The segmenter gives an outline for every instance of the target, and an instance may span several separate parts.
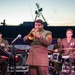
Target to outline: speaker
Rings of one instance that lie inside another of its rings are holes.
[[[16,57],[15,55],[16,66],[25,66],[26,64],[26,60],[28,55],[26,51],[23,50],[19,51],[21,50],[17,50]]]
[[[27,54],[26,50],[17,50],[16,53],[15,58],[15,62],[14,61],[14,59],[12,62],[12,58],[10,61],[8,67],[8,71],[9,71],[13,72],[14,70],[15,66],[16,68],[16,72],[25,72],[29,71],[29,68],[27,64],[26,66],[26,60],[28,56],[28,52]],[[14,67],[14,63],[16,64],[15,65]]]

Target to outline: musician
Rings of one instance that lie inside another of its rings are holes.
[[[59,73],[61,69],[61,63],[58,61],[61,61],[61,57],[60,53],[58,52],[59,48],[60,50],[61,44],[62,39],[61,38],[57,38],[57,43],[55,43],[53,49],[55,53],[58,53],[59,53],[58,59],[59,58],[57,62],[54,62],[52,63],[57,73]]]
[[[66,38],[64,38],[62,39],[61,50],[60,48],[59,52],[63,52],[62,55],[62,56],[66,55],[70,55],[73,59],[75,51],[74,49],[75,47],[75,38],[73,38],[73,30],[71,29],[67,29],[66,32]],[[74,62],[73,61],[73,63],[74,63]]]
[[[59,50],[55,50],[55,52],[59,52],[57,51],[62,52],[67,55],[68,54],[70,53],[68,52],[72,52],[73,54],[73,50],[71,49],[75,48],[75,38],[71,37],[73,36],[73,30],[71,29],[67,29],[66,32],[66,37],[62,39],[61,44],[61,46]],[[69,49],[70,49],[70,50],[69,51]]]
[[[31,34],[29,38],[29,34],[33,33],[35,37],[30,43],[31,43],[31,47],[30,48],[28,57],[26,63],[27,65],[28,63],[31,75],[48,75],[48,71],[49,61],[48,57],[47,46],[51,44],[52,40],[52,32],[44,29],[44,24],[42,20],[40,19],[39,19],[35,21],[34,26],[34,27],[28,35],[24,37],[24,41],[32,39],[31,37],[33,36]]]
[[[7,75],[7,66],[6,57],[1,55],[0,56],[0,65],[2,73],[2,75]],[[9,45],[8,41],[2,38],[2,33],[0,31],[0,49],[5,50],[3,51],[8,51],[8,47]]]
[[[75,48],[75,38],[71,37],[73,36],[73,30],[71,29],[67,29],[66,32],[66,38],[62,39],[62,43],[61,48],[63,48],[62,51],[64,48],[64,54],[68,54],[75,52],[70,48]],[[74,54],[72,54],[72,55],[73,55]]]
[[[60,48],[62,39],[60,38],[58,38],[57,41],[58,42],[54,44],[53,50],[58,49]]]
[[[62,43],[60,52],[63,51],[62,55],[63,60],[64,59],[62,62],[64,63],[66,60],[69,64],[71,68],[73,66],[75,66],[75,62],[74,59],[75,61],[74,57],[74,53],[75,49],[74,50],[75,46],[75,38],[73,38],[73,30],[71,29],[67,29],[66,32],[66,37],[62,39]],[[67,60],[66,57],[63,58],[63,56],[66,56],[67,56]],[[71,69],[70,67],[70,72],[71,73],[72,72]],[[63,65],[62,64],[62,66],[63,66]],[[66,66],[65,65],[65,67],[66,67]],[[75,72],[75,69],[74,70]]]

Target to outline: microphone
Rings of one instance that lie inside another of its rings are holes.
[[[22,37],[21,34],[17,34],[19,35],[12,41],[12,44],[18,39]]]

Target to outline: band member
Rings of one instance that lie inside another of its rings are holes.
[[[57,51],[62,52],[65,54],[69,54],[69,52],[73,52],[74,51],[73,48],[75,48],[75,39],[71,36],[73,36],[73,30],[71,29],[67,29],[66,32],[66,37],[62,39],[61,44],[61,46],[59,50],[55,50],[55,52],[59,52]]]
[[[2,73],[2,75],[7,75],[7,65],[8,65],[6,61],[6,57],[2,55],[0,55],[0,65]],[[8,51],[8,47],[9,45],[8,41],[2,38],[2,33],[0,31],[0,49],[5,50],[3,51]]]
[[[59,39],[58,37],[57,42],[58,43],[54,44],[53,50],[58,49],[61,47],[61,43],[62,39],[60,37]]]
[[[74,52],[73,49],[74,47],[75,49],[75,39],[71,36],[73,36],[73,30],[71,29],[67,29],[66,32],[66,38],[62,39],[62,43],[61,48],[64,48],[62,49],[61,50],[65,49],[64,50],[64,54],[69,54]],[[73,54],[72,53],[72,55],[73,55]]]
[[[73,30],[71,29],[67,29],[66,32],[66,38],[62,39],[62,41],[61,50],[59,51],[63,51],[62,56],[62,58],[65,60],[62,60],[63,64],[65,64],[65,68],[66,68],[66,64],[63,62],[67,61],[70,66],[68,67],[70,67],[69,71],[71,75],[72,71],[74,71],[75,71],[75,69],[71,69],[74,64],[75,67],[74,54],[75,48],[74,50],[75,46],[75,38],[73,38]],[[63,66],[62,64],[62,69],[64,69]],[[67,56],[67,58],[65,57],[63,56]],[[74,73],[75,72],[73,72],[73,73]]]
[[[30,46],[29,54],[27,59],[26,64],[30,66],[29,67],[31,75],[48,75],[48,71],[49,61],[48,57],[47,46],[51,44],[52,40],[52,32],[44,29],[44,24],[42,20],[40,19],[39,19],[35,21],[34,27],[28,35],[24,37],[24,41],[28,40],[32,40],[30,42],[31,48]]]
[[[75,38],[71,37],[73,36],[73,30],[71,29],[67,29],[66,32],[66,37],[62,39],[61,46],[59,50],[55,50],[55,52],[59,52],[63,54],[64,55],[69,55],[69,53],[72,57],[75,52],[74,47],[75,49]]]
[[[61,69],[61,64],[60,61],[61,61],[61,56],[60,53],[58,51],[60,49],[61,46],[61,41],[63,40],[61,38],[57,38],[57,43],[55,43],[53,48],[54,52],[59,53],[58,60],[57,62],[53,62],[53,65],[57,73],[59,73]],[[57,51],[57,52],[56,51]]]
[[[68,62],[70,65],[70,67],[75,63],[75,61],[73,61],[74,54],[75,42],[75,38],[73,38],[73,30],[71,29],[67,29],[66,32],[66,37],[62,39],[61,44],[61,45],[60,49],[54,51],[56,52],[60,52],[60,53],[62,56],[62,65],[65,61]],[[63,69],[63,64],[62,67]],[[66,57],[67,55],[67,59]],[[70,57],[69,58],[69,56],[70,56]],[[66,66],[65,65],[65,67],[66,67]],[[70,70],[71,70],[72,69],[70,69]]]

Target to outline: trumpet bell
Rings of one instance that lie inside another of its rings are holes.
[[[34,40],[35,39],[35,35],[38,31],[38,29],[37,31],[34,27],[28,35],[28,39],[30,40]]]
[[[28,39],[30,40],[34,40],[35,37],[34,36],[31,32],[29,35],[28,33]]]

